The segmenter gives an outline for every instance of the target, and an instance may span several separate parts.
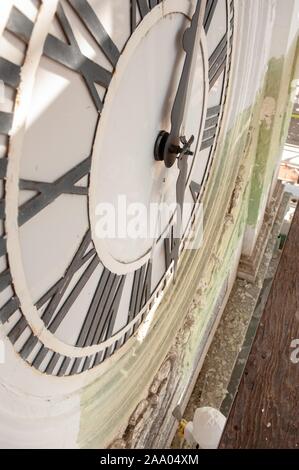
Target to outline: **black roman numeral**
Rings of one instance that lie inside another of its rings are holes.
[[[207,2],[204,20],[204,24],[205,32],[208,33],[210,26],[218,1],[219,0],[208,0]]]
[[[178,261],[179,253],[179,248],[181,240],[182,239],[174,237],[174,228],[172,227],[171,231],[168,237],[165,238],[164,243],[165,257],[165,261],[166,269],[168,269],[173,261],[174,261],[174,265],[176,265]]]
[[[150,10],[149,5],[147,1],[148,0],[137,0],[137,3],[140,13],[142,19],[148,14]]]
[[[7,158],[3,157],[5,158],[0,158],[0,177],[1,179],[5,178],[6,174],[7,166]]]
[[[197,202],[201,187],[199,184],[194,181],[191,181],[189,187],[195,204]]]
[[[80,246],[67,270],[62,278],[56,282],[54,286],[36,303],[36,307],[39,311],[48,301],[48,304],[42,316],[43,321],[52,333],[54,333],[65,317],[84,286],[99,263],[99,260],[93,247],[87,252],[88,247],[91,243],[91,238],[90,231],[88,231],[81,242]],[[27,326],[27,322],[23,316],[12,329],[8,335],[13,344],[25,330]],[[74,276],[79,269],[86,264],[88,264],[77,283],[67,298],[58,311],[57,309],[64,295]],[[22,348],[21,354],[25,359],[39,341],[32,333]]]
[[[52,35],[48,35],[44,48],[44,55],[69,68],[80,73],[85,82],[96,107],[99,113],[102,109],[102,103],[95,86],[95,82],[105,88],[108,88],[111,78],[111,73],[92,61],[82,54],[79,47],[74,34],[61,5],[59,4],[56,12],[57,17],[69,44],[64,43]],[[89,19],[88,12],[87,11],[86,15]]]
[[[52,357],[47,366],[45,370],[45,373],[50,375],[51,374],[52,374],[55,367],[57,363],[61,356],[59,353],[53,353]]]
[[[139,12],[141,19],[142,20],[150,11],[153,8],[163,0],[131,0],[131,30],[132,32],[136,29],[137,25],[137,12]]]
[[[24,224],[55,200],[55,199],[64,194],[87,195],[87,188],[78,186],[75,184],[85,176],[89,174],[91,161],[91,157],[88,157],[69,171],[52,183],[48,183],[24,180],[20,180],[19,184],[21,190],[33,190],[39,193],[19,207],[19,217],[18,221],[20,227]]]
[[[17,311],[20,305],[19,301],[17,297],[13,296],[8,300],[0,310],[0,320],[2,324],[3,324],[8,321],[11,316]]]
[[[113,67],[115,67],[119,58],[120,53],[116,46],[110,37],[100,21],[94,11],[86,0],[68,0],[68,3],[72,6],[74,10],[78,15],[80,19],[84,24],[86,28],[95,40],[102,51],[110,62]]]
[[[4,112],[0,111],[0,134],[8,135],[9,132],[12,126],[13,114],[8,112]]]
[[[90,248],[91,242],[90,230],[84,237],[70,265],[64,275],[35,305],[38,310],[47,305],[41,317],[46,327],[54,334],[57,330],[93,273],[99,264],[99,260],[95,251],[94,247]],[[100,278],[76,343],[76,347],[84,347],[99,343],[112,336],[124,287],[126,276],[119,276],[104,268]],[[151,276],[152,270],[151,261],[134,273],[134,277],[127,323],[131,322],[150,298],[151,292]],[[14,344],[29,326],[25,317],[21,317],[8,334],[10,341]],[[0,318],[4,324],[19,307],[19,301],[13,296],[0,311]],[[37,345],[39,341],[32,331],[29,337],[21,349],[20,354],[25,360]],[[41,345],[36,354],[32,363],[34,367],[39,368],[48,353],[49,349]],[[83,273],[62,304],[60,304],[74,276],[86,264]],[[61,356],[53,353],[46,368],[45,373],[52,372]],[[65,357],[58,375],[63,375],[69,363]],[[71,373],[75,373],[81,363],[81,359],[77,358],[74,362]],[[5,271],[1,283],[6,285],[9,280]],[[84,364],[84,371],[89,366],[91,358],[87,358]]]
[[[65,274],[36,304],[36,308],[40,309],[48,302],[47,306],[41,317],[44,323],[53,334],[56,331],[66,316],[82,290],[99,264],[99,259],[94,248],[87,250],[91,242],[91,236],[89,230],[84,237],[79,248],[74,257]],[[25,360],[38,343],[38,339],[32,332],[20,352],[21,355]],[[27,321],[22,317],[12,330],[9,335],[10,340],[14,343],[27,327]],[[57,309],[65,294],[74,276],[83,265],[87,265],[76,284],[73,288],[68,296],[58,310]],[[33,365],[38,368],[48,352],[48,348],[41,347],[33,361]]]
[[[96,89],[95,82],[107,89],[111,80],[112,74],[108,71],[82,54],[76,40],[72,29],[61,5],[59,5],[57,11],[57,18],[68,41],[68,44],[49,34],[45,42],[44,49],[44,55],[49,58],[80,74],[84,80],[98,112],[102,111],[102,102]],[[18,37],[21,40],[27,44],[30,38],[34,24],[14,6],[11,12],[7,25],[7,30]],[[91,13],[91,9],[85,8],[85,3],[80,2],[85,14],[83,20],[85,25],[89,24],[90,29],[89,31],[92,35],[95,27],[94,18]],[[107,54],[111,44],[107,46],[101,43],[103,49]],[[97,35],[104,36],[103,26]]]
[[[220,106],[214,106],[216,107],[209,108],[207,111],[207,116],[205,124],[205,128],[202,141],[201,150],[203,150],[212,146],[214,142],[217,130],[219,119],[219,115],[221,108]]]
[[[71,361],[71,359],[70,357],[66,357],[63,362],[59,370],[58,375],[60,377],[64,376]]]
[[[33,27],[33,23],[22,13],[15,7],[13,7],[10,14],[6,27],[6,29],[17,37],[22,41],[27,44],[28,44],[30,38],[32,33]]]
[[[105,268],[103,271],[96,289],[83,325],[76,344],[77,347],[83,347],[92,345],[109,338],[112,334],[123,290],[125,280],[125,276],[119,276],[112,273]]]
[[[84,347],[99,343],[104,341],[112,336],[123,291],[126,277],[117,275],[112,273],[108,270],[104,269],[94,295],[76,344],[77,347]],[[70,373],[76,373],[80,366],[82,358],[79,358],[75,360]],[[91,358],[87,358],[84,363],[83,369],[86,370],[88,368]]]
[[[139,270],[135,271],[134,276],[129,309],[128,322],[126,323],[130,323],[141,310],[146,303],[149,299],[151,294],[151,287],[152,265],[150,261],[149,263],[142,266]]]
[[[228,44],[227,39],[227,35],[226,33],[209,59],[209,76],[210,90],[216,82],[223,71],[226,65],[227,55],[227,50]]]
[[[0,276],[0,292],[1,292],[5,289],[10,285],[12,280],[11,276],[10,271],[11,270],[7,269],[1,273]]]
[[[17,88],[20,82],[20,67],[17,65],[3,58],[0,58],[0,78],[4,83],[4,84],[9,86],[15,89]]]
[[[99,259],[93,246],[87,253],[88,246],[91,244],[91,238],[90,231],[88,231],[82,241],[80,246],[66,272],[64,276],[37,304],[37,308],[41,308],[49,298],[51,299],[44,312],[42,318],[46,326],[48,326],[50,331],[54,333],[57,329],[65,317],[81,291],[86,284],[99,263]],[[69,295],[60,308],[58,312],[56,310],[75,274],[82,266],[87,264],[87,266]]]
[[[148,301],[150,297],[151,293],[152,271],[152,264],[150,260],[148,263],[144,265],[134,273],[130,302],[128,317],[127,321],[127,325],[132,322]],[[122,345],[122,342],[127,340],[136,330],[141,322],[137,321],[134,325],[133,329],[127,331],[125,337],[120,339],[115,347],[118,348]]]

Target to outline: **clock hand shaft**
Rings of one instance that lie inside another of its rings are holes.
[[[164,194],[161,190],[160,196],[157,214],[157,217],[155,223],[154,231],[155,231],[152,244],[151,253],[151,262],[153,262],[154,251],[159,237],[159,225],[161,218],[161,205],[163,204],[164,200]]]
[[[175,229],[174,234],[174,246],[173,250],[174,268],[174,280],[176,275],[178,262],[180,245],[181,239],[182,234],[181,233],[182,228],[183,210],[185,187],[187,176],[188,165],[187,161],[188,155],[183,155],[183,157],[180,157],[180,161],[179,165],[180,169],[179,177],[178,177],[176,189],[177,203],[177,217]]]
[[[185,192],[185,188],[187,179],[188,167],[188,158],[189,154],[188,150],[192,144],[194,140],[194,136],[192,136],[189,141],[185,143],[182,152],[178,158],[178,162],[179,174],[176,185],[177,214],[177,219],[174,236],[174,277],[176,273],[178,261],[180,244],[182,235],[183,215],[183,209]]]
[[[197,54],[196,52],[200,45],[200,40],[201,32],[207,0],[198,0],[197,3],[196,9],[191,21],[191,26],[185,31],[183,39],[183,47],[186,53],[186,56],[177,92],[171,114],[171,130],[165,146],[164,155],[164,160],[167,167],[171,167],[175,163],[176,155],[171,151],[171,147],[178,144],[180,136],[180,132],[186,110],[186,106],[188,103],[188,94],[190,97],[194,73],[192,73],[195,65]]]

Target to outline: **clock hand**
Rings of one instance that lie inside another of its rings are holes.
[[[164,197],[165,195],[162,188],[160,195],[158,208],[156,222],[155,220],[154,234],[151,251],[151,255],[150,259],[152,264],[153,262],[154,253],[157,242],[157,240],[159,236],[159,225],[161,216],[160,212],[162,203],[164,202]]]
[[[188,101],[190,96],[194,74],[193,69],[196,63],[197,51],[200,46],[200,38],[206,5],[207,0],[198,0],[195,12],[192,18],[190,27],[185,32],[183,38],[183,48],[186,53],[186,56],[177,92],[171,113],[171,129],[169,134],[165,131],[161,131],[156,142],[155,149],[155,160],[164,160],[166,167],[172,167],[177,157],[179,147],[180,133],[182,125],[188,105]]]
[[[174,279],[176,275],[178,261],[181,238],[182,234],[183,210],[185,191],[186,181],[187,181],[188,163],[187,159],[190,154],[192,154],[189,149],[194,141],[194,137],[193,135],[187,143],[186,138],[180,138],[183,145],[182,151],[178,157],[178,162],[179,174],[176,185],[177,212],[177,219],[174,236],[174,246],[173,250],[174,268]]]

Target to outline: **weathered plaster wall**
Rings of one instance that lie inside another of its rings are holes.
[[[263,97],[260,112],[260,123],[256,145],[256,155],[251,182],[251,190],[247,224],[244,242],[243,253],[248,256],[252,254],[263,219],[263,214],[268,200],[274,187],[273,181],[277,174],[277,169],[286,135],[291,112],[290,99],[294,74],[294,63],[296,59],[298,35],[298,0],[287,0],[287,2],[278,2],[272,36],[270,51],[270,59],[262,90]]]

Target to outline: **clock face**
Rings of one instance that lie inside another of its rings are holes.
[[[9,2],[1,7],[0,78],[4,84],[4,98],[0,106],[1,233],[0,318],[7,335],[19,356],[38,371],[60,377],[82,373],[99,365],[122,347],[134,334],[155,305],[172,277],[174,266],[184,250],[184,240],[196,220],[197,208],[207,183],[220,129],[229,77],[233,27],[233,2],[225,0],[207,0],[204,13],[202,30],[193,63],[192,76],[182,134],[194,137],[184,185],[184,198],[186,203],[180,243],[173,235],[176,218],[176,186],[180,171],[176,164],[169,168],[154,158],[154,149],[160,132],[170,130],[172,108],[182,74],[186,54],[182,47],[184,32],[189,28],[197,2],[189,0],[60,0],[52,17],[43,12],[37,2],[28,0],[23,2]],[[162,203],[169,209],[166,216],[151,211]],[[37,44],[40,33],[39,58],[31,43]],[[26,115],[24,128],[20,128],[22,113]],[[113,235],[103,236],[108,224]],[[30,65],[35,60],[39,64],[33,72]],[[139,236],[142,227],[147,236]]]

